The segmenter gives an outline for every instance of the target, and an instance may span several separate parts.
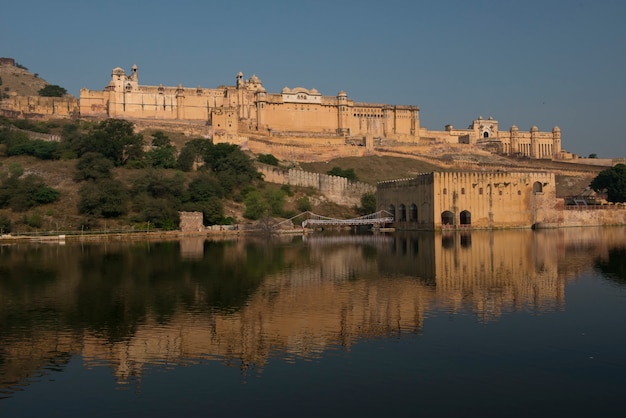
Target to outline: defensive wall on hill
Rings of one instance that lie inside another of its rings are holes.
[[[264,165],[259,165],[257,168],[267,182],[303,187],[311,187],[321,192],[330,201],[337,204],[351,206],[359,206],[362,195],[367,192],[376,193],[376,188],[366,183],[350,181],[343,177],[334,176],[310,172],[294,169],[284,169],[276,167]]]

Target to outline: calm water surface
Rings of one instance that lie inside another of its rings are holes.
[[[0,417],[72,416],[303,416],[544,417],[623,417],[626,413],[626,230],[622,228],[585,228],[548,231],[502,231],[444,235],[431,233],[366,236],[347,235],[295,237],[280,240],[248,239],[220,242],[198,239],[163,242],[17,245],[0,246]]]

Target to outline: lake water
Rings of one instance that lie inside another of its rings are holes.
[[[561,417],[623,417],[626,413],[626,228],[575,228],[543,231],[506,231],[441,234],[337,235],[219,241],[197,238],[163,242],[25,244],[0,246],[0,417],[186,416],[286,416]]]

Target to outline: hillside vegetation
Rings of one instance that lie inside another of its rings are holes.
[[[179,221],[179,211],[202,211],[205,225],[264,222],[271,218],[288,218],[310,209],[322,215],[337,217],[352,217],[359,214],[359,208],[347,208],[331,204],[315,190],[265,183],[254,166],[257,156],[245,153],[235,145],[213,143],[203,138],[190,138],[179,148],[174,145],[167,133],[156,131],[147,137],[134,131],[132,123],[123,120],[109,119],[100,122],[74,121],[29,121],[0,118],[0,231],[18,233],[41,231],[61,231],[116,230],[177,229]],[[37,139],[41,133],[61,137],[59,142]]]

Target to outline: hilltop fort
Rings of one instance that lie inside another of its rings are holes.
[[[571,159],[572,155],[562,149],[560,128],[556,126],[544,133],[534,126],[528,131],[521,131],[514,125],[507,130],[501,130],[498,121],[490,117],[486,119],[478,116],[465,130],[448,125],[440,131],[426,129],[420,125],[419,106],[357,102],[341,90],[335,95],[324,95],[314,88],[286,87],[275,93],[267,92],[259,78],[254,74],[246,80],[241,72],[236,75],[234,84],[214,88],[173,86],[152,86],[139,84],[139,68],[134,64],[129,73],[119,67],[113,69],[108,84],[101,90],[81,89],[79,100],[69,95],[58,99],[11,94],[2,101],[0,107],[4,113],[16,117],[46,117],[117,118],[130,120],[136,123],[139,129],[150,127],[164,128],[212,138],[218,142],[242,143],[251,138],[264,141],[266,151],[269,146],[275,153],[277,143],[294,147],[324,145],[359,145],[372,150],[374,143],[408,145],[463,144],[475,145],[497,154],[535,159]],[[12,65],[7,58],[0,65]],[[292,148],[291,154],[302,153],[302,148],[295,152]],[[347,155],[359,155],[353,151]]]

